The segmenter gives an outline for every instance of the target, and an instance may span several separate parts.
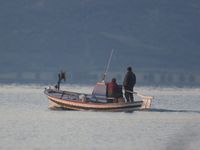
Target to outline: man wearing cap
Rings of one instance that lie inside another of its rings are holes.
[[[133,74],[132,69],[133,68],[129,67],[127,68],[127,72],[124,79],[123,84],[125,91],[125,95],[127,102],[133,102],[134,100],[133,95],[132,91],[133,93],[133,89],[136,82],[136,77],[134,73]]]

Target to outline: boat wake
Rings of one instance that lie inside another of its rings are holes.
[[[200,111],[198,110],[183,110],[169,109],[159,109],[153,108],[146,111],[155,112],[173,112],[171,113],[175,112],[186,113],[196,113],[200,114]]]

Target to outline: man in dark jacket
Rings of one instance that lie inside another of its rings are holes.
[[[132,69],[133,68],[129,67],[127,68],[127,72],[125,76],[123,84],[125,91],[125,95],[127,102],[133,102],[134,100],[133,95],[132,91],[133,93],[133,89],[136,82],[136,77],[134,73],[133,74]]]

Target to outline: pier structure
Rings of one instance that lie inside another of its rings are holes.
[[[160,86],[164,85],[169,86],[174,86],[178,85],[185,86],[200,86],[200,72],[196,72],[186,73],[183,71],[152,71],[141,70],[136,72],[137,81],[137,85],[155,85]],[[58,81],[57,80],[57,73],[51,72],[35,72],[26,71],[22,72],[8,72],[0,73],[0,83],[46,83],[50,82],[50,83]],[[99,81],[102,79],[103,73],[99,71],[95,71],[91,72],[78,72],[66,73],[67,75],[67,82],[72,83],[96,83],[94,82]],[[117,79],[118,83],[122,83],[125,73],[123,72],[124,73],[118,71],[114,72],[109,72],[109,73],[106,77],[106,81],[110,81],[114,76]]]

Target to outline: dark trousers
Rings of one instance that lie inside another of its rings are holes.
[[[131,91],[132,92],[134,90],[132,89],[125,89],[125,97],[128,103],[129,102],[133,102],[134,100],[133,93],[131,93],[126,91]]]

